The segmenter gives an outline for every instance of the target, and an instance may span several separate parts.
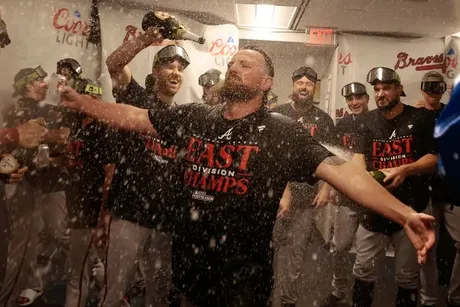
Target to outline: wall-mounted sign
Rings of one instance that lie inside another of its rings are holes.
[[[306,30],[306,45],[327,46],[336,46],[338,41],[337,34],[334,29],[330,28],[320,28],[308,27]]]

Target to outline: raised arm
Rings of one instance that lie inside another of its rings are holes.
[[[69,87],[65,87],[61,89],[61,105],[68,108],[84,113],[93,118],[117,129],[131,131],[148,134],[156,134],[149,118],[148,110],[124,104],[117,104],[96,100],[89,96],[79,94]]]
[[[108,57],[106,61],[107,66],[115,87],[119,87],[127,85],[131,81],[132,73],[127,65],[134,59],[134,57],[144,49],[155,43],[162,44],[163,39],[156,28],[149,28],[146,32],[135,38],[125,43],[119,47],[110,55]]]

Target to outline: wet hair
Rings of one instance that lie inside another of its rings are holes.
[[[274,76],[274,66],[271,57],[263,50],[259,47],[254,45],[249,45],[241,48],[240,50],[252,50],[257,52],[262,55],[265,61],[265,65],[269,76],[273,78]]]

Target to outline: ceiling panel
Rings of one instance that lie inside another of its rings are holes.
[[[299,30],[308,26],[325,26],[334,27],[344,31],[354,31],[395,33],[440,36],[451,34],[460,31],[460,0],[427,0],[423,2],[412,0],[354,0],[347,3],[349,1],[333,0],[324,0],[320,1],[311,1],[304,14],[299,24]]]
[[[304,0],[268,0],[263,3],[290,6],[300,6],[302,2],[308,3],[296,30],[303,31],[306,26],[329,27],[345,31],[392,33],[411,34],[423,36],[444,36],[460,31],[460,0]],[[159,0],[106,0],[126,3],[133,2],[140,3],[144,6],[152,9],[161,8],[177,12],[186,12],[186,16],[205,24],[228,23],[237,23],[235,7],[235,3],[261,3],[256,0],[210,0],[206,1],[198,0],[176,0],[167,2]]]

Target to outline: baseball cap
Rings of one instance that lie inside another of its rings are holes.
[[[344,97],[348,97],[352,95],[360,95],[367,94],[367,93],[365,85],[362,84],[357,82],[353,82],[346,85],[342,88],[342,96]]]
[[[35,68],[26,68],[22,69],[15,75],[13,84],[14,92],[12,96],[13,98],[18,96],[22,89],[29,83],[38,79],[43,79],[48,76],[48,75],[44,69],[40,66],[39,66],[34,69]]]
[[[317,82],[317,74],[312,68],[308,67],[299,67],[293,72],[292,77],[292,81],[294,82],[303,77],[306,77],[311,81],[315,83]]]
[[[185,49],[179,46],[173,45],[168,45],[157,52],[154,58],[152,66],[154,67],[166,61],[172,60],[173,59],[177,59],[181,61],[185,69],[191,62],[189,56]]]
[[[207,86],[211,86],[216,84],[219,83],[220,79],[221,72],[219,70],[215,69],[211,69],[207,71],[199,77],[199,85],[203,87]]]
[[[445,81],[443,76],[439,73],[435,71],[430,71],[423,76],[421,84],[421,90],[425,92],[425,93],[434,94],[443,94],[447,89],[447,85]]]
[[[395,71],[392,69],[385,67],[377,67],[370,70],[367,75],[367,82],[373,85],[378,82],[386,83],[401,84],[401,80],[399,74]],[[401,96],[405,98],[406,95],[404,91],[402,91]]]

